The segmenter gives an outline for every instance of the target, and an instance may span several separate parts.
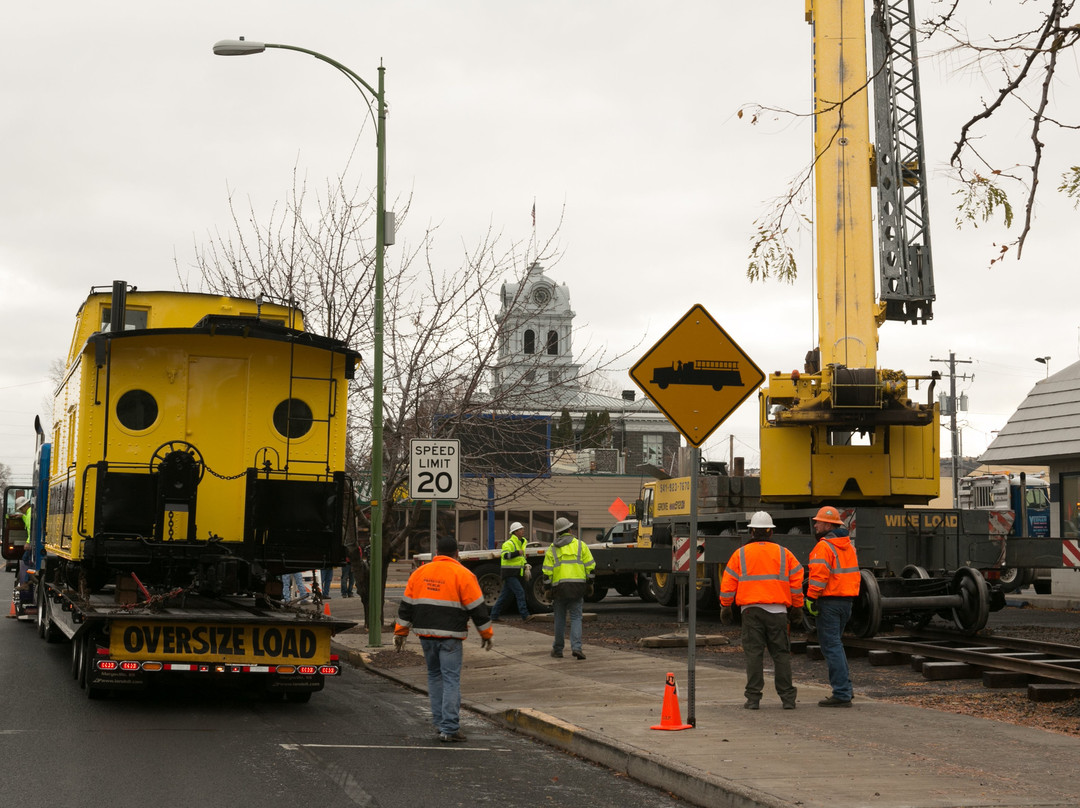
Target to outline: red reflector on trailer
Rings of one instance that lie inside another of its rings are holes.
[[[333,662],[338,662],[339,660],[339,655],[337,654],[331,654],[330,657],[330,661]]]
[[[109,647],[96,647],[95,654],[99,656],[109,656]]]

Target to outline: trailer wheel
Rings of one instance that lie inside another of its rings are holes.
[[[656,572],[651,575],[651,580],[650,591],[660,605],[667,607],[673,607],[677,605],[678,591],[675,575],[670,573]]]
[[[59,641],[61,637],[61,633],[51,618],[51,601],[44,592],[44,588],[39,586],[37,591],[40,593],[39,598],[37,619],[38,635],[48,643],[55,643]]]
[[[493,607],[500,594],[502,586],[501,571],[500,565],[496,563],[485,563],[477,567],[475,573],[485,599],[485,603],[489,609]]]
[[[595,582],[590,582],[587,593],[584,599],[585,602],[594,603],[601,601],[608,594],[608,588],[604,586],[596,584]]]
[[[80,637],[77,636],[70,641],[70,670],[73,679],[78,679],[82,662],[80,652]]]
[[[880,588],[874,575],[868,570],[860,570],[861,583],[859,596],[853,605],[852,614],[847,627],[850,632],[861,638],[871,638],[881,629],[882,608]]]
[[[79,667],[77,678],[80,689],[86,688],[88,666],[92,663],[94,647],[89,638],[90,636],[86,631],[76,637],[73,642],[78,648],[78,661]]]
[[[524,586],[528,608],[531,614],[546,613],[552,611],[552,589],[544,583],[540,568],[534,565],[531,580],[526,582]]]
[[[656,598],[651,589],[651,576],[646,573],[640,573],[637,577],[637,583],[636,587],[638,596],[643,602],[650,603],[656,602]]]
[[[971,567],[962,567],[954,574],[953,583],[956,593],[961,596],[962,605],[952,609],[952,614],[955,625],[963,631],[973,634],[985,627],[989,614],[989,589],[981,573]]]

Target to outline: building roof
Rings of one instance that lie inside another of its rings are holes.
[[[1056,461],[1080,457],[1080,361],[1037,383],[979,459],[984,463],[997,463],[1004,462],[1045,464],[1052,460]]]

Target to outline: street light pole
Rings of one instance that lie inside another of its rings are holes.
[[[387,242],[387,228],[393,227],[385,207],[386,105],[385,101],[384,66],[379,65],[377,90],[352,70],[328,56],[302,47],[245,40],[221,40],[213,46],[214,55],[239,56],[261,53],[268,48],[286,49],[307,54],[332,66],[347,77],[363,95],[364,89],[377,103],[376,134],[377,158],[374,341],[371,484],[370,587],[366,618],[369,630],[369,645],[381,646],[382,612],[383,442],[383,383],[384,255]]]
[[[1048,379],[1050,362],[1051,356],[1043,356],[1041,357],[1036,357],[1035,360],[1036,362],[1044,364],[1046,367],[1046,377]]]

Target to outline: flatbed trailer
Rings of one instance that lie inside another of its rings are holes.
[[[651,574],[670,569],[670,548],[642,547],[634,543],[601,542],[587,545],[597,565],[585,599],[590,602],[600,601],[612,589],[625,596],[636,595],[647,601],[654,600],[651,591]],[[460,551],[459,561],[476,575],[489,607],[493,605],[502,588],[500,549]],[[542,571],[543,558],[548,545],[533,542],[525,548],[526,560],[532,569],[531,580],[524,585],[530,613],[545,612],[551,609],[550,589],[544,585]],[[415,567],[431,560],[430,552],[413,556]]]
[[[304,702],[323,687],[325,678],[342,673],[338,658],[331,650],[331,635],[355,626],[355,622],[334,619],[313,600],[291,607],[266,598],[209,596],[180,592],[146,598],[139,592],[135,602],[126,603],[133,588],[109,586],[94,594],[81,594],[62,586],[46,584],[37,588],[39,595],[34,614],[39,635],[48,642],[70,641],[72,674],[93,700],[113,691],[141,690],[155,677],[195,676],[217,682],[228,679],[272,693],[283,694],[288,701]]]

